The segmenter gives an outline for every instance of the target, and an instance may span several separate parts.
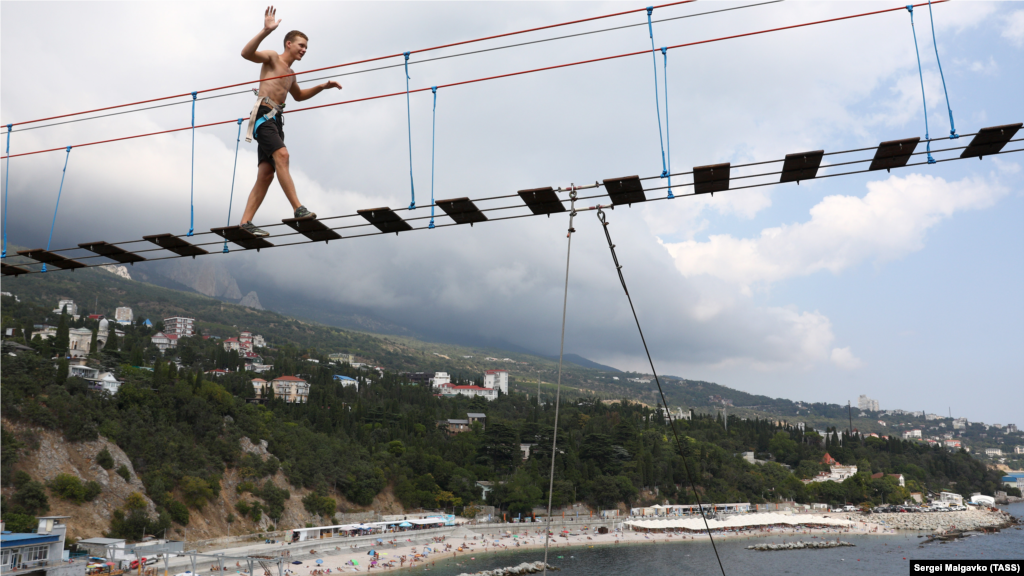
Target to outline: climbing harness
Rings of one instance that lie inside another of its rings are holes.
[[[933,45],[936,55],[937,62],[941,77],[950,121],[950,139],[954,139],[959,138],[956,131],[953,119],[953,115],[950,104],[945,81],[938,52],[934,26],[934,20],[932,12],[932,4],[931,0],[928,1],[929,14],[933,39]]]
[[[667,177],[668,181],[668,193],[667,198],[671,200],[675,198],[671,188],[671,151],[670,140],[669,117],[669,111],[668,109],[669,103],[667,81],[667,47],[662,47],[661,50],[663,56],[664,70],[664,86],[666,105],[666,120],[665,133],[667,148],[667,173],[661,177]]]
[[[434,217],[435,213],[434,190],[435,144],[436,138],[436,112],[437,90],[437,86],[432,86],[431,89],[433,97],[432,120],[432,131],[431,170],[431,218],[427,229],[435,229]]]
[[[409,96],[409,82],[410,78],[408,74],[408,63],[411,53],[407,51],[403,53],[405,61],[404,66],[406,80],[407,112],[407,124],[408,130],[409,152],[410,176],[411,200],[409,210],[415,209],[415,196],[413,176],[412,154],[411,141],[411,108]]]
[[[237,122],[238,124],[238,136],[236,140],[236,152],[233,166],[231,186],[229,198],[229,207],[226,226],[230,226],[231,218],[231,210],[233,199],[233,188],[235,181],[238,154],[241,136],[241,129],[244,118],[239,118]],[[226,238],[225,240],[222,252],[227,254],[229,250]]]
[[[673,433],[678,450],[683,462],[686,475],[694,494],[703,521],[723,576],[726,575],[703,508],[700,497],[692,478],[686,459],[686,455],[681,442],[664,393],[639,322],[637,314],[627,287],[615,249],[615,245],[612,241],[603,207],[599,205],[597,209],[597,216],[602,226],[620,282],[626,295],[651,368]]]
[[[194,234],[194,175],[195,129],[195,105],[198,92],[194,91],[191,93],[192,97],[192,116],[191,123],[192,127],[191,134],[192,132],[191,175],[190,198],[190,227],[187,236],[191,238]]]
[[[7,168],[5,176],[4,193],[3,224],[3,237],[2,258],[6,258],[7,244],[7,228],[6,223],[8,210],[7,205],[9,178],[10,148],[10,137],[13,124],[7,124],[6,152],[7,160],[6,164]]]
[[[656,109],[659,133],[659,140],[661,148],[661,156],[663,167],[662,172],[660,176],[664,178],[668,176],[668,171],[666,161],[665,149],[660,116],[660,104],[658,94],[657,72],[656,59],[656,51],[653,39],[652,14],[655,7],[651,6],[646,8],[649,28],[649,33],[652,49],[652,58],[654,73],[655,96],[656,102]]]
[[[913,5],[907,5],[906,8],[909,12],[915,47],[915,51],[917,55],[917,61],[919,69],[919,73],[924,111],[924,118],[926,129],[925,137],[927,154],[927,160],[928,164],[932,164],[936,163],[935,159],[932,157],[930,147],[930,139],[928,125],[928,121],[927,106],[923,82],[923,75],[918,46],[916,38],[916,31],[913,18]]]
[[[64,181],[66,175],[66,171],[72,146],[66,146],[66,156],[65,165],[62,171],[62,176],[57,199],[54,215],[52,220],[50,233],[48,238],[46,251],[49,251],[58,210]],[[42,273],[47,271],[46,263],[44,263],[41,269]]]
[[[574,232],[573,221],[577,213],[575,205],[577,197],[577,191],[574,183],[571,187],[569,196],[571,205],[569,218],[565,283],[563,298],[563,315],[562,320],[558,374],[556,388],[555,416],[551,457],[551,466],[549,480],[549,493],[547,511],[547,524],[545,532],[544,558],[543,565],[543,575],[547,574],[549,544],[552,514],[553,480],[557,450],[557,439],[560,404],[560,385],[564,352],[564,345],[570,260],[571,252],[571,239]]]
[[[286,104],[278,104],[266,96],[259,96],[250,113],[248,127],[246,133],[246,140],[248,144],[255,137],[256,131],[261,124],[269,120],[273,120],[279,113],[283,113]],[[271,109],[269,112],[257,118],[258,111],[261,106],[266,106]]]

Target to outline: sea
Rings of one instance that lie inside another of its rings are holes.
[[[909,575],[911,559],[952,560],[972,559],[1024,561],[1024,530],[1015,527],[995,533],[970,536],[947,543],[921,544],[926,539],[909,532],[885,535],[841,535],[841,539],[856,546],[818,550],[766,551],[747,550],[746,546],[754,543],[808,540],[810,536],[721,540],[715,542],[726,576],[838,576],[851,575],[864,576]],[[723,573],[709,542],[687,541],[644,545],[562,548],[549,551],[549,564],[559,568],[558,576],[609,576],[613,575],[670,576],[688,575],[713,576]],[[410,571],[427,572],[432,576],[453,576],[543,560],[543,550],[478,554],[475,561],[462,556]],[[1017,518],[1024,518],[1024,503],[1001,507]]]

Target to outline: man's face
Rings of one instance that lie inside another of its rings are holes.
[[[301,60],[308,48],[308,40],[300,36],[286,43],[286,52],[295,58],[295,60]]]

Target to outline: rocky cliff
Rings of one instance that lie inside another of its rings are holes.
[[[251,291],[243,297],[239,303],[241,306],[245,306],[256,309],[260,310],[264,309],[259,300],[257,293],[255,291]]]
[[[226,269],[209,259],[192,260],[188,259],[176,259],[163,270],[163,275],[206,296],[236,300],[241,299],[242,295],[236,281]]]

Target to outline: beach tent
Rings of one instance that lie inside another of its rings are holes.
[[[414,525],[408,522],[402,522],[402,523],[398,525],[405,528],[414,526]]]

